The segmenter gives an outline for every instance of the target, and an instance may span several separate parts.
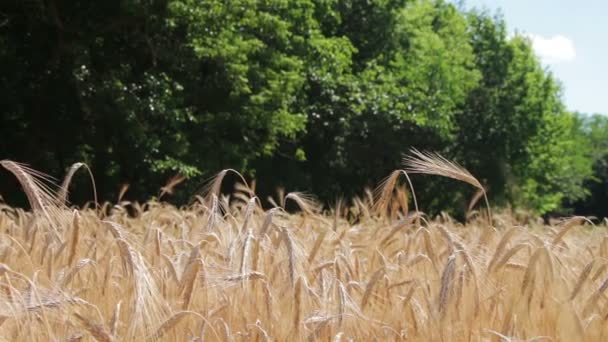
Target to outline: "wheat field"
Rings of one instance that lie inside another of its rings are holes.
[[[489,214],[489,208],[471,209],[466,224],[457,223],[445,214],[431,219],[410,204],[407,187],[398,184],[398,176],[407,173],[396,171],[375,193],[323,210],[311,199],[299,193],[278,194],[271,209],[263,209],[253,191],[242,183],[231,195],[219,193],[224,171],[211,184],[206,195],[181,208],[154,200],[142,204],[123,201],[70,209],[65,203],[68,180],[81,165],[75,166],[58,192],[45,186],[45,176],[17,163],[2,160],[2,166],[14,174],[21,183],[34,210],[26,211],[0,203],[0,339],[7,341],[381,341],[601,341],[607,339],[608,299],[608,235],[605,226],[594,226],[582,216],[566,219],[546,227],[533,220],[525,223],[506,211]],[[436,168],[427,172],[476,183],[454,164],[434,158]],[[283,209],[290,203],[300,209],[289,212]],[[420,163],[412,171],[425,171]]]

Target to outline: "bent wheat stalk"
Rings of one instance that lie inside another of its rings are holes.
[[[206,194],[205,199],[207,203],[211,203],[213,200],[213,196],[219,197],[220,195],[221,186],[226,175],[230,172],[234,173],[242,182],[244,186],[244,189],[249,189],[249,196],[254,196],[254,192],[251,189],[243,176],[237,171],[233,169],[225,169],[220,172],[214,177],[209,180],[207,184],[203,189],[203,193]]]
[[[55,192],[52,188],[53,184],[53,179],[49,176],[43,173],[30,168],[23,164],[8,160],[1,160],[0,165],[10,172],[16,177],[23,189],[27,197],[33,212],[41,212],[51,225],[55,236],[57,240],[62,241],[56,226],[56,219],[62,214],[62,203],[57,198]]]
[[[163,196],[167,194],[172,195],[176,186],[180,184],[187,179],[187,177],[181,174],[177,174],[170,178],[164,186],[160,188],[160,192],[158,196],[159,201]]]
[[[87,164],[81,162],[77,162],[72,165],[68,171],[57,194],[57,198],[60,202],[64,204],[67,202],[67,198],[69,186],[74,175],[81,167],[84,167],[87,171],[89,175],[92,185],[95,204],[96,206],[98,203],[98,199],[95,181],[94,177],[91,170]]]
[[[421,152],[416,149],[411,149],[411,155],[405,157],[404,162],[406,166],[406,171],[413,173],[418,173],[442,176],[445,177],[461,181],[471,185],[483,192],[483,196],[488,210],[489,219],[491,223],[491,210],[485,189],[482,185],[468,170],[454,162],[449,160],[437,153]]]
[[[395,170],[384,180],[381,183],[374,191],[378,198],[374,205],[376,213],[378,213],[381,215],[385,215],[387,211],[393,192],[397,184],[398,178],[402,173],[405,177],[409,187],[412,193],[412,196],[417,216],[419,214],[419,210],[416,196],[415,191],[412,184],[409,176],[406,170]],[[419,227],[421,222],[417,218],[417,226]]]

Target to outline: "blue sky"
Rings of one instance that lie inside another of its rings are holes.
[[[464,0],[465,8],[477,7],[489,9],[493,12],[500,9],[506,20],[510,32],[525,33],[531,37],[537,55],[562,83],[564,92],[564,99],[568,109],[588,113],[599,113],[608,114],[608,0]]]

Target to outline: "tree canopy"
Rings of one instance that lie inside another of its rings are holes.
[[[121,184],[130,183],[129,197],[142,200],[154,194],[164,181],[178,172],[191,180],[177,200],[189,198],[204,179],[226,168],[233,168],[258,181],[259,193],[270,194],[279,186],[314,193],[325,201],[360,194],[364,187],[373,187],[393,170],[402,167],[402,156],[412,148],[440,152],[465,166],[489,188],[490,201],[543,213],[576,209],[601,216],[607,213],[599,202],[606,197],[608,124],[605,117],[570,113],[564,106],[559,81],[538,61],[527,38],[518,34],[510,38],[504,18],[486,11],[465,9],[442,0],[359,1],[345,0],[234,0],[199,0],[25,1],[9,0],[0,4],[0,157],[20,161],[59,177],[73,162],[83,161],[93,169],[101,199],[114,200]],[[464,208],[472,190],[444,180],[418,176],[414,181],[422,203],[431,211],[450,209],[457,212]],[[0,192],[5,198],[18,200],[14,183],[0,176]],[[84,178],[70,196],[76,202],[91,198]]]

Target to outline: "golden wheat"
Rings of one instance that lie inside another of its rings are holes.
[[[225,173],[212,182],[209,194],[180,209],[160,202],[107,204],[68,210],[42,183],[29,169],[3,160],[2,166],[12,169],[29,190],[34,212],[3,206],[0,211],[0,339],[15,341],[73,341],[274,340],[348,340],[467,341],[544,339],[602,341],[608,333],[604,319],[608,313],[607,278],[608,241],[604,225],[582,227],[587,222],[580,217],[565,221],[553,230],[535,223],[522,223],[506,213],[494,214],[495,230],[482,218],[473,216],[464,226],[445,216],[435,220],[425,219],[423,212],[407,213],[407,194],[389,183],[385,194],[375,198],[369,194],[350,203],[344,200],[327,216],[311,198],[294,193],[278,195],[279,207],[264,211],[249,186],[238,186],[239,194],[229,198],[219,193]],[[288,214],[284,206],[293,201],[301,211]]]

